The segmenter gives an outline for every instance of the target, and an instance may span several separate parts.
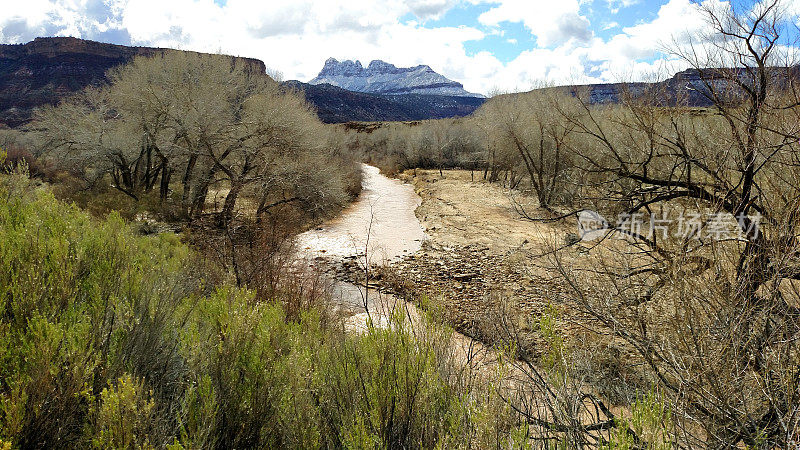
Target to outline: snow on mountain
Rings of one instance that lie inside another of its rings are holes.
[[[399,68],[389,63],[379,60],[374,60],[365,68],[357,61],[346,60],[341,62],[334,58],[329,58],[320,73],[308,83],[316,85],[327,83],[350,91],[389,95],[412,94],[427,94],[451,96],[484,98],[481,94],[471,93],[463,89],[463,84],[451,80],[435,72],[428,65],[420,65],[408,68]]]

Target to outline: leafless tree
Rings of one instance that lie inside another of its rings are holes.
[[[800,315],[796,294],[800,271],[799,233],[800,181],[797,74],[786,46],[786,22],[779,0],[759,3],[704,8],[712,34],[675,51],[694,67],[684,82],[713,105],[703,109],[689,107],[686,97],[672,95],[664,84],[624,98],[621,106],[593,106],[578,93],[579,108],[560,108],[561,118],[582,136],[573,148],[590,197],[583,202],[607,216],[624,218],[619,229],[587,248],[589,255],[580,258],[553,252],[552,265],[562,276],[567,292],[562,298],[591,317],[596,333],[624,342],[630,352],[628,364],[639,367],[643,378],[652,382],[674,410],[676,445],[690,447],[733,448],[741,445],[763,448],[786,448],[797,444],[800,391],[799,351]],[[692,214],[701,214],[706,231],[727,223],[726,235],[705,232],[676,235],[660,231],[659,220],[675,221]],[[550,421],[546,426],[555,429],[570,424]],[[629,226],[638,219],[645,225],[640,229]]]
[[[562,120],[555,107],[565,108],[575,103],[561,92],[547,87],[525,94],[511,95],[502,95],[489,100],[488,104],[480,111],[475,120],[481,123],[487,134],[488,148],[491,154],[488,159],[496,163],[498,155],[507,155],[501,159],[512,161],[512,188],[519,184],[513,182],[513,165],[520,164],[541,207],[550,210],[552,205],[568,201],[569,184],[572,162],[571,149],[576,131],[576,126],[570,122]]]
[[[170,51],[151,57],[140,57],[109,73],[110,86],[87,90],[55,107],[42,110],[34,126],[41,136],[42,146],[48,155],[60,162],[80,169],[88,179],[95,181],[110,177],[113,187],[136,199],[157,188],[162,202],[168,201],[172,187],[178,185],[182,191],[179,202],[185,217],[196,218],[203,214],[210,188],[226,193],[219,217],[221,225],[230,223],[242,193],[255,198],[259,215],[277,205],[303,200],[309,205],[323,196],[330,206],[339,206],[345,197],[341,183],[319,183],[327,192],[313,191],[317,179],[308,175],[317,173],[330,175],[330,170],[318,170],[323,166],[334,169],[342,166],[327,147],[327,132],[299,93],[286,89],[245,61],[225,56]],[[300,179],[305,182],[295,185],[276,182],[279,178]]]

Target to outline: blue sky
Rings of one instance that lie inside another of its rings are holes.
[[[624,8],[616,8],[608,2],[602,1],[595,4],[588,3],[581,5],[580,11],[589,19],[593,33],[600,38],[607,39],[620,32],[621,28],[650,20],[656,16],[659,8],[665,1],[641,1]],[[520,22],[505,22],[497,34],[489,27],[484,27],[488,33],[486,37],[480,40],[465,42],[467,54],[473,55],[480,51],[489,51],[504,63],[510,62],[525,50],[537,47],[537,38]],[[475,4],[465,3],[456,6],[445,13],[442,17],[424,22],[424,27],[457,26],[482,27],[477,17],[493,8],[491,4]],[[416,20],[410,13],[404,19],[408,21]]]
[[[390,0],[379,1],[329,0],[5,0],[0,15],[0,43],[22,43],[39,36],[73,36],[113,43],[169,47],[208,52],[218,52],[258,58],[285,78],[305,81],[314,77],[328,57],[359,60],[366,65],[371,59],[382,59],[402,67],[425,63],[444,75],[463,83],[468,90],[484,93],[526,90],[539,83],[598,82],[662,78],[686,65],[679,60],[660,51],[664,44],[674,41],[674,46],[702,45],[699,36],[708,27],[699,9],[701,5],[724,9],[730,7],[725,0]],[[787,10],[794,18],[800,10],[800,0],[786,0]],[[738,1],[745,9],[754,2]]]

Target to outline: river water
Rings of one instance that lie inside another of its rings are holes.
[[[378,168],[364,164],[363,169],[362,191],[358,199],[337,218],[314,230],[301,234],[298,238],[298,248],[313,257],[322,256],[333,258],[362,257],[367,254],[371,264],[381,264],[417,251],[426,237],[422,227],[414,212],[421,203],[421,199],[414,191],[412,186],[381,175]]]
[[[427,237],[421,224],[415,214],[415,210],[421,203],[421,199],[414,191],[412,186],[380,175],[378,168],[363,164],[362,194],[337,218],[298,236],[296,242],[299,253],[312,263],[317,262],[324,264],[334,263],[349,259],[358,261],[362,266],[368,259],[370,264],[386,264],[418,251]],[[345,326],[352,331],[361,332],[366,331],[368,319],[378,327],[389,325],[388,315],[399,309],[412,323],[417,323],[421,317],[414,305],[392,296],[346,282],[336,282],[333,287],[334,307],[346,317]],[[489,369],[484,372],[489,376],[494,373],[496,355],[478,342],[459,333],[452,333],[451,347],[455,354],[466,363],[474,364],[478,362]]]
[[[296,242],[300,254],[312,261],[335,263],[350,259],[362,266],[366,263],[380,265],[389,263],[419,250],[426,237],[424,230],[414,212],[421,203],[421,199],[414,191],[411,185],[383,176],[376,167],[363,164],[362,194],[339,217],[324,224],[318,228],[299,235]],[[337,308],[350,315],[354,322],[364,318],[365,312],[370,311],[379,315],[397,305],[398,300],[390,296],[345,282],[338,282],[333,286]]]

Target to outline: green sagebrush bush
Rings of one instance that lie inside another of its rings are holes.
[[[399,310],[390,320],[390,329],[371,328],[355,339],[349,339],[319,354],[319,367],[325,367],[317,375],[312,393],[324,419],[323,437],[329,446],[356,448],[428,448],[446,444],[450,446],[469,441],[473,426],[468,415],[471,400],[447,383],[447,377],[455,372],[452,356],[439,351],[447,346],[450,335],[434,326],[418,325],[412,333]]]
[[[389,330],[373,328],[360,335],[345,334],[340,330],[322,329],[318,311],[305,312],[298,321],[286,321],[283,309],[279,305],[254,304],[250,295],[234,289],[221,289],[201,306],[185,332],[186,348],[192,350],[188,358],[203,376],[197,379],[187,398],[192,416],[187,418],[183,434],[199,437],[202,445],[220,448],[279,447],[305,448],[314,447],[347,448],[430,448],[447,444],[464,445],[476,436],[481,425],[473,420],[473,411],[481,408],[466,392],[455,389],[448,382],[448,360],[440,354],[443,336],[413,334],[398,325]]]
[[[164,435],[175,425],[167,404],[181,396],[181,383],[186,371],[178,359],[177,337],[174,333],[175,309],[195,283],[186,279],[187,249],[177,244],[174,236],[135,238],[121,219],[113,214],[103,221],[96,221],[72,206],[61,203],[45,192],[12,195],[22,181],[21,177],[4,177],[0,195],[0,379],[0,436],[11,438],[21,446],[70,446],[84,443],[91,413],[108,381],[129,372],[145,380],[161,406],[154,425]]]
[[[154,403],[140,383],[133,379],[128,373],[118,379],[116,383],[108,388],[104,388],[100,397],[100,403],[96,413],[96,431],[92,441],[93,447],[101,449],[108,448],[152,448],[149,442],[155,431],[149,428],[151,417],[154,411]]]
[[[403,446],[413,448],[467,446],[480,436],[494,436],[492,413],[468,391],[450,383],[454,363],[444,353],[446,330],[416,336],[398,326],[391,330],[370,329],[365,335],[349,334],[329,323],[313,308],[289,319],[280,302],[259,302],[250,291],[227,285],[205,286],[190,250],[174,235],[138,236],[117,214],[98,221],[75,206],[59,202],[45,189],[31,189],[24,176],[0,175],[0,443],[16,448],[45,447],[153,448],[384,447]]]
[[[618,449],[623,450],[639,448],[645,448],[655,450],[669,450],[677,447],[676,443],[671,439],[675,432],[672,417],[672,412],[667,404],[663,402],[655,391],[651,391],[632,404],[629,418],[617,419],[618,425],[610,436],[608,444],[600,447],[606,449]]]

